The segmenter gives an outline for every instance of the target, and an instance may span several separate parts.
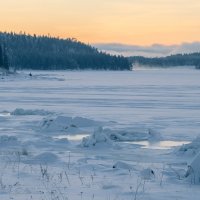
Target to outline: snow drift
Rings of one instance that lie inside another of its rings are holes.
[[[190,164],[188,165],[188,169],[185,175],[186,179],[188,177],[190,177],[192,182],[195,184],[200,184],[200,151],[194,158]]]
[[[92,135],[87,137],[83,138],[81,145],[84,147],[92,147],[102,144],[100,145],[113,146],[113,142],[110,139],[104,132],[102,127],[98,127],[100,128],[96,129]]]
[[[51,112],[43,110],[41,110],[35,109],[37,110],[28,109],[16,108],[12,113],[11,111],[11,115],[48,115],[52,114]]]
[[[198,136],[198,137],[194,139],[191,143],[182,145],[178,150],[177,154],[178,153],[179,154],[190,155],[188,156],[192,155],[196,155],[200,150],[200,136]]]
[[[119,161],[117,162],[113,165],[113,169],[122,169],[129,170],[133,169],[133,166],[125,162]]]
[[[63,116],[59,116],[55,118],[48,118],[44,119],[42,123],[41,124],[41,128],[45,130],[52,131],[62,131],[66,130],[71,127],[74,128],[92,127],[100,124],[102,123],[93,120],[81,117],[73,117],[75,118]]]
[[[3,135],[1,136],[0,137],[0,147],[12,146],[15,145],[19,144],[19,142],[16,136],[13,136]]]
[[[116,130],[104,129],[104,133],[106,133],[109,137],[111,140],[118,141],[141,141],[145,140],[154,141],[160,141],[162,138],[160,133],[154,130],[150,129],[148,129],[148,131],[140,132],[133,130]]]
[[[140,173],[140,177],[145,180],[150,180],[154,178],[155,178],[155,174],[154,170],[153,170],[150,168],[145,168],[147,169],[143,169]]]
[[[29,160],[26,161],[26,163],[33,164],[51,164],[58,163],[59,161],[59,159],[57,155],[53,153],[49,152],[46,152],[39,154],[35,156]]]

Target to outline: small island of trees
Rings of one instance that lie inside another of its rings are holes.
[[[9,63],[11,68],[20,69],[47,70],[83,70],[87,69],[96,70],[131,70],[132,66],[128,59],[122,56],[115,56],[102,52],[91,46],[78,41],[73,38],[62,39],[49,36],[28,35],[24,33],[17,34],[13,33],[0,32],[0,43],[6,44],[7,52]],[[3,57],[4,63],[2,66],[6,67],[5,60],[5,56]]]
[[[140,56],[130,57],[129,59],[132,64],[133,62],[133,69],[135,64],[144,66],[155,67],[163,67],[163,68],[167,67],[186,66],[193,66],[197,68],[195,69],[200,69],[200,54],[198,51],[197,53],[183,54],[178,54],[165,57],[148,58]]]

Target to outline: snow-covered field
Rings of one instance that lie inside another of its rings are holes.
[[[200,140],[200,82],[200,71],[192,69],[171,69],[161,70],[146,69],[129,72],[98,72],[94,71],[74,72],[66,71],[52,72],[32,71],[33,77],[29,76],[29,71],[24,71],[14,75],[0,76],[0,200],[6,200],[10,199],[23,200],[133,200],[144,199],[148,200],[175,199],[191,199],[198,200],[200,195],[200,164],[199,160]]]

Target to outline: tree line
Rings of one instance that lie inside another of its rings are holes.
[[[200,53],[193,53],[189,54],[178,54],[165,57],[148,58],[140,56],[130,57],[129,60],[133,63],[133,67],[137,64],[146,66],[155,67],[165,67],[184,66],[194,66],[198,69],[200,69]]]
[[[131,65],[130,61],[126,58],[122,56],[113,56],[97,50],[97,49],[89,45],[83,43],[73,38],[62,39],[49,36],[44,36],[30,35],[23,33],[18,34],[14,33],[0,32],[0,43],[5,44],[9,61],[9,63],[12,68],[21,69],[49,70],[68,70],[66,69],[74,70],[78,69],[82,70],[86,69],[101,70],[131,70]]]

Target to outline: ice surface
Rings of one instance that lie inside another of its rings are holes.
[[[33,76],[29,77],[30,70],[3,77],[0,81],[0,199],[6,200],[13,199],[18,200],[35,199],[39,200],[46,199],[72,199],[77,200],[91,199],[95,200],[118,199],[135,199],[147,200],[152,199],[156,200],[181,199],[186,200],[190,199],[199,200],[200,193],[199,186],[199,124],[200,108],[199,101],[200,97],[199,88],[200,84],[199,71],[186,69],[182,70],[149,70],[145,69],[131,72],[67,71],[52,72],[32,71]],[[176,147],[188,142],[183,147]]]
[[[200,136],[196,137],[191,143],[185,144],[183,145],[179,148],[177,153],[180,154],[186,155],[189,156],[193,156],[200,152]]]
[[[34,157],[32,163],[47,164],[54,163],[58,161],[58,157],[54,154],[49,152],[45,152],[45,153],[40,154]]]
[[[41,127],[43,130],[52,131],[57,131],[55,130],[62,131],[68,131],[69,133],[69,130],[73,132],[74,131],[76,131],[72,129],[75,129],[89,127],[95,127],[101,125],[101,122],[99,122],[89,119],[81,117],[74,117],[60,116],[56,116],[58,117],[50,118],[45,118],[41,123]]]
[[[43,110],[39,110],[35,109],[37,110],[26,109],[18,108],[11,112],[11,115],[49,115],[53,113]]]
[[[18,140],[16,136],[1,135],[0,138],[0,149],[2,147],[6,147],[10,145],[11,146],[18,144]]]
[[[190,177],[192,182],[195,184],[200,184],[200,151],[194,158],[190,164],[188,165],[188,169],[185,176],[188,177]]]
[[[117,162],[113,165],[114,170],[115,169],[121,169],[132,170],[133,168],[134,167],[129,164],[124,162],[119,161]]]
[[[140,173],[141,178],[145,180],[149,180],[155,178],[155,173],[153,169],[149,168],[145,169],[143,169]]]

